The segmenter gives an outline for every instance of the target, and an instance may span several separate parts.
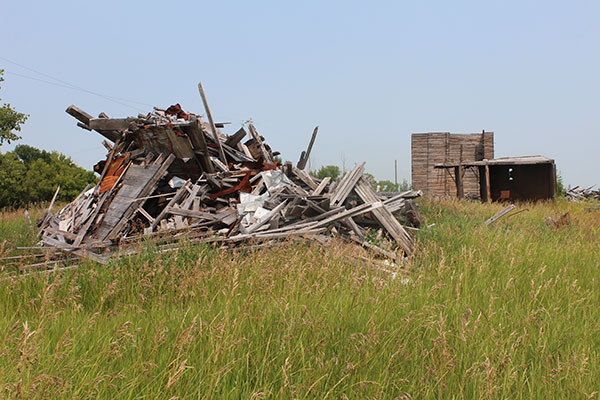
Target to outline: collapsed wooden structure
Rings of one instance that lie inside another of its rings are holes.
[[[141,238],[153,237],[162,242],[176,241],[182,238],[225,246],[235,246],[250,241],[266,244],[292,237],[302,237],[322,241],[331,236],[339,236],[362,244],[384,255],[412,254],[414,250],[413,240],[395,215],[421,193],[412,191],[385,197],[377,194],[363,176],[365,163],[358,164],[334,183],[328,178],[318,180],[303,170],[317,135],[316,128],[307,150],[303,152],[297,165],[287,162],[281,165],[275,159],[276,155],[251,123],[229,136],[220,130],[224,125],[213,121],[203,88],[199,85],[208,121],[195,114],[184,112],[179,105],[128,118],[110,118],[103,113],[97,118],[72,105],[65,111],[78,120],[78,126],[103,135],[108,153],[107,158],[96,165],[94,170],[101,175],[98,184],[85,190],[71,203],[55,214],[47,213],[41,222],[41,245],[79,257],[88,257],[103,263]],[[378,247],[364,240],[369,229],[377,229],[391,240],[387,246],[382,240]],[[415,213],[414,205],[406,209]]]

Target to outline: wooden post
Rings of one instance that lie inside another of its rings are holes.
[[[490,181],[489,165],[487,163],[485,166],[485,177],[487,196],[487,202],[490,203],[492,202],[491,194]]]
[[[397,169],[397,160],[395,160],[394,168],[395,170],[395,191],[398,192],[398,186]]]
[[[220,160],[227,166],[227,161],[220,141],[217,133],[213,118],[208,105],[204,90],[201,81],[198,85],[199,91],[205,108],[213,136],[216,143],[218,147]]]
[[[551,184],[551,197],[553,200],[556,199],[557,195],[557,189],[558,191],[557,184],[556,167],[555,163],[552,163],[551,166],[550,174]]]
[[[464,192],[462,174],[462,168],[459,164],[459,166],[454,167],[455,175],[455,179],[457,191],[457,197],[460,199],[464,198]]]

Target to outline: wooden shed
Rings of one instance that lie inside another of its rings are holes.
[[[440,132],[428,133],[412,133],[411,147],[412,155],[412,182],[414,189],[421,190],[424,194],[438,196],[458,196],[480,197],[479,175],[476,169],[465,169],[458,179],[462,181],[462,185],[456,185],[456,168],[435,168],[436,164],[447,165],[458,165],[494,158],[494,132],[481,132],[483,133],[463,134],[456,134]],[[463,193],[457,193],[457,187],[463,187]]]
[[[479,177],[479,195],[482,200],[487,202],[498,201],[534,201],[555,199],[557,187],[556,180],[556,169],[554,160],[543,156],[537,155],[534,156],[510,157],[470,162],[438,164],[434,167],[438,170],[454,171],[454,175],[460,177],[455,182],[456,191],[461,198],[461,175],[466,175],[466,171],[471,171]]]

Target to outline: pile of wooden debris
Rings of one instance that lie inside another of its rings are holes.
[[[307,150],[303,152],[297,165],[287,162],[281,165],[274,160],[276,155],[251,123],[230,136],[219,130],[224,126],[213,121],[203,90],[199,84],[208,122],[197,115],[184,112],[179,105],[124,119],[109,118],[102,113],[97,119],[72,105],[66,111],[78,120],[81,128],[98,132],[107,139],[104,144],[109,151],[106,159],[94,166],[100,177],[98,184],[85,190],[71,203],[55,214],[47,213],[41,223],[41,239],[44,247],[51,247],[79,257],[89,257],[104,263],[113,255],[123,251],[141,237],[155,237],[158,241],[171,242],[184,238],[195,241],[234,246],[251,241],[262,245],[292,237],[303,237],[325,242],[331,235],[347,238],[388,256],[398,254],[411,255],[414,249],[414,241],[397,218],[399,212],[410,224],[417,225],[421,222],[418,211],[411,199],[421,194],[413,191],[384,196],[378,195],[363,176],[364,163],[357,165],[334,183],[328,178],[320,180],[309,175],[304,169],[317,134],[316,127]],[[377,240],[378,246],[364,240],[370,230],[391,241]]]
[[[600,200],[600,190],[593,190],[593,187],[586,188],[578,186],[568,189],[566,193],[569,200],[580,200],[587,199]]]

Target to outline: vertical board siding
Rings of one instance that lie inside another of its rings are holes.
[[[445,132],[435,132],[433,133],[413,133],[411,139],[411,170],[413,187],[418,190],[422,190],[424,194],[439,196],[456,196],[456,187],[453,169],[434,169],[435,164],[451,164],[455,163],[477,161],[494,158],[494,151],[493,132],[486,132],[474,134],[453,134]],[[463,180],[464,194],[468,196],[479,196],[480,192],[479,185],[479,173],[475,167],[464,170]]]

